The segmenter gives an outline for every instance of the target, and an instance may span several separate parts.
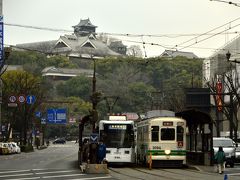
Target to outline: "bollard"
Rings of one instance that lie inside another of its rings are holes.
[[[224,180],[228,180],[228,175],[226,174],[224,174]]]

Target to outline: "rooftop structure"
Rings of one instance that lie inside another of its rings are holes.
[[[176,58],[174,57],[180,56],[185,57],[190,59],[197,58],[198,58],[194,53],[190,52],[177,51],[176,49],[176,51],[170,50],[166,50],[159,56],[161,57]]]
[[[74,30],[74,34],[68,34],[60,36],[58,40],[47,41],[30,43],[18,44],[16,46],[17,49],[22,50],[33,50],[45,53],[51,55],[59,54],[60,55],[64,55],[70,57],[84,58],[99,57],[114,56],[114,57],[122,55],[126,55],[126,50],[125,53],[121,53],[124,51],[115,52],[114,50],[125,47],[126,49],[126,46],[121,45],[119,48],[111,49],[107,46],[107,44],[96,38],[96,26],[92,24],[89,19],[82,19],[81,19],[79,23],[77,25],[73,26]]]

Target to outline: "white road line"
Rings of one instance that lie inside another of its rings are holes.
[[[240,175],[240,173],[234,173],[230,174],[226,174],[229,176],[236,176]]]
[[[88,180],[95,179],[99,179],[112,178],[111,176],[106,176],[104,177],[94,177],[88,178],[74,179],[68,179],[71,180]]]
[[[32,177],[28,178],[22,178],[12,179],[8,179],[11,180],[27,180],[40,179],[42,177]]]
[[[26,176],[33,175],[33,173],[27,173],[25,174],[15,174],[5,175],[1,175],[0,178],[3,177],[7,177],[20,176]]]
[[[46,174],[50,174],[61,173],[74,172],[73,170],[70,170],[66,171],[56,171],[46,172],[34,173],[37,175]]]
[[[46,176],[40,177],[43,179],[53,178],[64,177],[78,176],[82,176],[86,174],[71,174],[69,175],[64,175],[50,176]]]
[[[10,173],[19,172],[26,172],[31,170],[12,170],[10,171],[6,171],[0,172],[0,174]]]

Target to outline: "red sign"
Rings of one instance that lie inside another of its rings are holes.
[[[216,99],[218,111],[222,111],[222,84],[219,80],[216,85],[216,93],[217,91]]]
[[[19,103],[25,103],[26,99],[25,95],[19,95],[18,98]]]
[[[183,142],[182,141],[178,141],[178,147],[183,147]]]

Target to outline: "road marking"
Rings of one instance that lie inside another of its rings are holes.
[[[88,180],[95,179],[99,179],[112,178],[111,176],[105,176],[103,177],[94,177],[88,178],[74,179],[68,179],[71,180]]]
[[[10,179],[11,180],[27,180],[36,179],[40,179],[42,177],[32,177],[28,178],[24,178]]]
[[[71,174],[69,175],[64,175],[50,176],[46,176],[40,177],[44,179],[52,178],[65,177],[78,176],[82,176],[86,174]]]
[[[20,176],[29,176],[34,174],[32,173],[27,173],[25,174],[15,174],[5,175],[1,175],[0,178],[3,177],[7,177]]]
[[[10,170],[12,171],[8,171],[0,172],[0,174],[10,173],[19,172],[26,172],[31,170]]]
[[[236,176],[240,175],[240,173],[234,173],[230,174],[226,174],[229,176]]]
[[[59,171],[45,172],[35,173],[36,175],[47,174],[61,173],[74,172],[73,170],[69,170],[67,171]]]

